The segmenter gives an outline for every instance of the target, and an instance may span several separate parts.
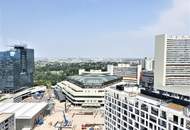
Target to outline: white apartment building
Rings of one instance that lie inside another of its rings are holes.
[[[14,115],[13,113],[0,113],[0,130],[15,130],[15,126]]]
[[[190,36],[171,36],[164,34],[160,35],[157,35],[155,39],[155,62],[154,79],[155,89],[172,93],[176,94],[190,97]]]
[[[161,95],[157,94],[144,93],[140,92],[140,89],[136,87],[132,87],[114,86],[110,88],[107,88],[107,91],[105,95],[105,130],[190,130],[190,109],[187,105],[185,101],[185,103],[181,102],[181,104],[176,103],[176,100],[170,99],[168,98],[166,101],[166,97],[162,97]]]
[[[137,65],[123,64],[119,64],[116,66],[112,65],[108,65],[107,68],[108,72],[112,75],[117,75],[115,76],[123,77],[123,81],[124,81],[130,84],[135,84],[139,85],[140,81],[141,71],[142,71],[142,67],[141,65]]]

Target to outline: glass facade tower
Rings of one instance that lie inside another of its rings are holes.
[[[0,52],[0,90],[4,92],[14,92],[26,87],[29,87],[33,85],[33,81],[34,63],[34,51],[35,50],[26,48],[23,46],[14,46],[14,49],[8,51],[2,52]]]

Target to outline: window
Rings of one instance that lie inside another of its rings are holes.
[[[160,117],[164,119],[166,119],[166,112],[165,111],[161,111]]]
[[[173,116],[173,122],[177,124],[178,124],[178,116],[174,115]]]
[[[150,115],[150,121],[154,122],[155,124],[157,121],[156,117]]]
[[[158,116],[158,109],[151,107],[151,113],[154,115]]]
[[[131,114],[131,118],[135,120],[135,117],[137,117],[133,114]]]
[[[185,119],[181,118],[181,123],[180,124],[183,128],[184,124],[184,120]]]
[[[135,114],[139,115],[139,110],[135,109]]]
[[[142,104],[141,107],[141,109],[148,112],[148,106],[146,104]]]

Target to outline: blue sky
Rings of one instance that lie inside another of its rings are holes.
[[[190,18],[189,0],[29,0],[31,1],[23,0],[0,0],[0,50],[8,49],[7,45],[14,43],[26,43],[30,47],[35,49],[35,56],[38,57],[142,57],[146,56],[151,57],[154,55],[154,36],[159,33],[182,34],[190,34],[190,19],[185,17],[187,14]]]

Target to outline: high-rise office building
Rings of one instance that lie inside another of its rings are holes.
[[[142,69],[142,66],[141,65],[137,65],[123,64],[119,64],[116,66],[112,65],[108,65],[107,68],[108,72],[112,75],[116,75],[123,78],[123,81],[127,82],[129,84],[135,84],[139,85],[140,83],[140,77]]]
[[[155,39],[155,60],[154,81],[154,85],[155,89],[159,90],[161,93],[166,92],[171,95],[171,94],[188,97],[190,96],[190,36],[171,36],[164,34],[160,35],[157,35]]]
[[[14,92],[19,90],[25,87],[28,87],[33,85],[33,81],[34,63],[34,51],[33,49],[29,49],[23,46],[19,46],[15,45],[14,48],[8,51],[2,52],[0,52],[0,90],[4,92]]]

